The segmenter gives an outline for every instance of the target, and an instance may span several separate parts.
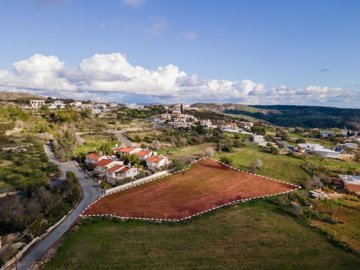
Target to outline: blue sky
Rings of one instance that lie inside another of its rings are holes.
[[[285,0],[198,0],[194,1],[160,0],[2,0],[0,11],[0,82],[4,90],[16,90],[35,91],[51,95],[73,95],[130,101],[220,101],[269,104],[275,103],[325,105],[347,107],[360,107],[360,1],[354,0],[313,0],[309,1]],[[96,71],[95,65],[83,69],[78,66],[85,58],[102,62],[103,66]],[[115,61],[128,63],[126,67],[110,66]],[[173,65],[179,70],[168,69],[159,72],[159,67],[167,67]],[[49,60],[48,56],[54,56],[62,65]],[[104,74],[93,81],[90,74]],[[134,71],[135,65],[144,68],[141,72]],[[97,54],[103,57],[92,58]],[[18,62],[17,69],[12,65]],[[196,95],[190,94],[198,90]]]

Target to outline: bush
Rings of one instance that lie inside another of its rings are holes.
[[[108,182],[104,181],[103,180],[100,184],[100,188],[105,190],[111,188],[112,187]]]
[[[230,165],[232,164],[232,160],[229,158],[225,156],[221,156],[223,157],[220,157],[220,162],[225,164]]]

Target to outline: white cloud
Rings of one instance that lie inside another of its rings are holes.
[[[126,5],[128,5],[134,7],[138,7],[142,5],[143,3],[144,5],[145,0],[122,0],[122,3]]]
[[[64,63],[54,56],[44,56],[39,54],[35,54],[28,59],[17,62],[13,64],[13,69],[10,71],[0,71],[0,80],[3,85],[16,88],[20,88],[45,90],[50,88],[54,90],[74,91],[77,87],[75,85],[71,85],[67,80],[60,75],[64,67]]]
[[[139,100],[159,102],[164,101],[168,102],[175,101],[191,102],[200,101],[230,102],[252,104],[300,104],[317,105],[350,106],[357,107],[360,102],[360,96],[356,91],[337,87],[316,86],[312,85],[304,88],[297,88],[285,86],[271,87],[247,79],[235,81],[212,79],[201,79],[195,75],[188,75],[178,67],[171,64],[151,70],[140,66],[130,64],[124,55],[117,53],[110,54],[96,54],[89,58],[82,60],[76,68],[65,67],[64,63],[54,56],[47,56],[36,54],[27,59],[14,63],[12,68],[8,70],[0,70],[0,89],[11,91],[20,90],[37,92],[44,95],[63,96],[79,98],[114,99],[120,100],[130,96]]]
[[[191,40],[192,41],[197,39],[198,37],[198,33],[194,31],[188,31],[190,32],[186,32],[182,34],[183,38],[189,40]]]
[[[161,16],[156,16],[158,17],[153,17],[151,20],[151,24],[149,28],[147,29],[147,33],[154,36],[159,36],[165,31],[169,24],[167,19],[166,18]]]

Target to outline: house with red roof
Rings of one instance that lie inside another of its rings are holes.
[[[100,160],[93,165],[95,165],[95,169],[94,170],[99,176],[103,176],[105,175],[107,170],[115,166],[116,165],[123,165],[123,162],[121,161],[109,159],[104,159]]]
[[[117,181],[126,178],[132,178],[136,176],[139,172],[139,169],[135,167],[131,167],[131,165],[129,164],[127,165],[116,165],[106,171],[106,181],[112,184],[116,184]]]
[[[138,148],[126,146],[127,147],[118,147],[114,148],[114,152],[116,153],[120,153],[126,155],[135,154],[142,150],[141,148]]]
[[[149,169],[158,169],[165,166],[169,165],[170,163],[169,159],[167,157],[159,155],[154,155],[146,159],[146,164]]]
[[[85,162],[87,165],[94,164],[99,161],[103,159],[106,159],[107,157],[103,155],[99,155],[96,153],[90,153],[86,156],[85,161]]]
[[[136,153],[136,154],[140,159],[145,160],[152,156],[153,154],[154,153],[150,150],[142,149],[142,150]]]

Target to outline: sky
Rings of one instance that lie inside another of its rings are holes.
[[[360,108],[360,0],[224,0],[62,0],[1,0],[0,5],[0,91],[22,91],[52,96],[124,102],[181,102],[185,103],[204,102],[226,102],[250,104],[282,104],[332,106]]]

